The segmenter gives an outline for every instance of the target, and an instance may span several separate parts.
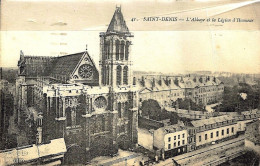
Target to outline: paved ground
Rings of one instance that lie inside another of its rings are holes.
[[[117,166],[139,166],[139,162],[143,160],[145,161],[148,160],[148,157],[145,157],[143,154],[139,153],[132,152],[128,151],[124,151],[119,149],[118,156],[112,157],[105,156],[97,157],[91,160],[91,163],[88,165],[97,166],[95,165],[110,166],[110,165]]]

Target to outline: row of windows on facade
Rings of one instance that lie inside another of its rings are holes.
[[[209,87],[211,88],[201,88],[199,89],[199,93],[209,92],[213,91],[224,90],[224,88],[222,87],[215,88]]]
[[[219,135],[219,131],[216,131],[216,137],[220,136]],[[210,136],[212,139],[214,135],[213,132],[211,132]],[[209,139],[208,138],[208,134],[205,134],[205,140]],[[234,127],[231,128],[231,133],[234,133]],[[224,136],[224,128],[221,132],[221,135]],[[229,128],[227,128],[226,133],[227,134],[229,134],[230,130],[229,132]],[[202,138],[201,140],[201,136],[199,136],[199,142],[201,142]]]
[[[184,145],[185,144],[185,140],[182,140],[182,144],[181,145],[181,141],[176,142],[178,143],[177,145],[175,141],[173,144],[173,148],[177,147],[178,146]],[[171,149],[171,144],[168,144],[168,149]]]
[[[128,40],[127,42],[121,41],[121,44],[118,39],[116,42],[116,60],[128,60],[129,56],[129,49],[130,43]],[[105,51],[103,59],[110,59],[112,54],[111,53],[112,50],[111,47],[109,40],[105,45],[104,48]]]
[[[201,125],[197,131],[203,130],[206,129],[211,129],[222,126],[223,125],[229,124],[230,122],[230,124],[236,121],[233,119],[231,120],[230,120],[219,122],[213,124],[202,126]]]
[[[171,137],[168,137],[168,142],[172,141],[171,140]],[[182,138],[185,138],[185,134],[182,134]],[[175,141],[177,137],[175,136],[174,135],[174,139]],[[180,135],[178,135],[178,140],[179,138],[180,140]]]

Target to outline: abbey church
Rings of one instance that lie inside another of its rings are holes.
[[[64,138],[67,148],[67,152],[74,151],[81,152],[88,155],[82,155],[89,159],[101,155],[112,155],[118,152],[118,148],[126,149],[133,147],[137,144],[137,134],[138,88],[133,85],[133,79],[131,55],[131,48],[133,35],[129,30],[122,15],[121,8],[117,7],[106,32],[100,33],[100,54],[99,67],[94,63],[87,50],[82,52],[58,57],[36,56],[26,56],[21,50],[20,59],[18,63],[19,71],[16,83],[16,101],[18,124],[30,130],[31,136],[30,143],[43,144],[58,138]],[[76,152],[77,157],[81,154]]]

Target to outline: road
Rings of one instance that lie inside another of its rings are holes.
[[[221,159],[225,159],[226,158],[244,151],[244,136],[240,136],[240,137],[230,140],[217,144],[209,146],[206,147],[198,150],[183,154],[183,155],[176,156],[172,158],[162,161],[158,164],[156,165],[160,166],[173,165],[173,163],[172,159],[179,163],[177,164],[186,165],[198,166],[205,165],[209,165],[209,163],[212,163]]]

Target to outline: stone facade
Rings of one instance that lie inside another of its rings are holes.
[[[36,144],[42,144],[58,138],[64,138],[69,153],[75,147],[84,151],[83,159],[87,160],[100,155],[112,155],[117,153],[118,148],[126,149],[137,145],[137,136],[138,88],[132,85],[132,75],[130,49],[130,37],[133,37],[129,31],[126,25],[120,8],[116,8],[114,15],[106,33],[101,33],[100,38],[101,55],[100,58],[100,75],[93,61],[87,51],[80,53],[51,58],[24,56],[22,52],[18,65],[19,69],[18,77],[16,81],[16,99],[18,122],[20,124],[22,115],[31,120],[30,124],[35,126]],[[36,71],[42,70],[35,75],[31,73],[31,66],[36,66]],[[68,159],[66,164],[74,164]],[[41,64],[40,58],[43,60]],[[121,43],[119,46],[118,41]]]

